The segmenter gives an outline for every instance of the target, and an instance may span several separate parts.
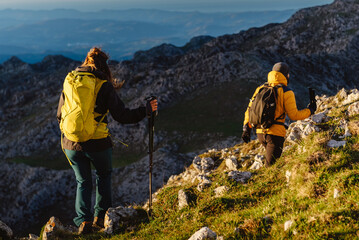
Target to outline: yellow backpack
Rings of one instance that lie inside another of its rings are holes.
[[[97,113],[94,111],[97,95],[102,85],[107,80],[101,80],[97,78],[92,73],[72,71],[66,77],[63,86],[64,100],[64,104],[61,109],[61,118],[60,127],[61,131],[65,136],[68,139],[74,142],[84,142],[91,139],[97,139],[106,138],[109,134],[107,124],[102,122],[106,115]],[[101,120],[98,122],[94,119],[100,116],[102,116]]]

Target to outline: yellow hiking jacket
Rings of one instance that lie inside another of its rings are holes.
[[[287,87],[288,82],[286,78],[282,73],[275,71],[271,71],[268,75],[268,82],[270,86],[275,86],[279,84],[285,85],[277,90],[278,95],[276,103],[275,120],[283,115],[284,116],[276,121],[284,123],[286,115],[292,120],[302,120],[309,117],[311,113],[309,109],[298,110],[297,107],[294,92]],[[275,124],[268,129],[257,129],[256,132],[278,136],[285,137],[286,133],[286,129],[283,125]],[[256,90],[252,97],[247,109],[245,113],[245,117],[243,125],[247,124],[249,120],[248,108],[250,108],[255,97],[259,91],[263,87],[261,86],[256,89]]]

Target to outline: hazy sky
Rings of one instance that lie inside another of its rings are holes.
[[[235,12],[242,11],[271,10],[275,9],[279,10],[288,9],[295,9],[331,3],[334,1],[332,0],[0,0],[0,9],[12,8],[15,9],[28,9],[37,10],[63,8],[70,9],[76,9],[86,11],[92,11],[104,9],[118,9],[141,8],[147,8],[168,10],[189,11],[194,11],[194,10],[206,12],[221,11],[231,11]]]

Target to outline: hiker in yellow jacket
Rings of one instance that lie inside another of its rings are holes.
[[[75,207],[77,216],[74,218],[74,222],[79,228],[79,234],[91,233],[94,230],[98,230],[104,227],[104,219],[107,209],[112,206],[111,180],[112,164],[112,142],[107,125],[108,123],[107,114],[111,114],[112,118],[121,124],[137,123],[153,112],[157,110],[157,100],[152,100],[144,107],[140,107],[133,109],[128,109],[116,93],[115,89],[118,85],[112,75],[107,62],[109,56],[99,48],[95,47],[89,51],[83,64],[67,75],[64,82],[64,87],[60,97],[57,114],[57,117],[63,136],[61,140],[61,144],[65,154],[76,176],[77,185]],[[92,181],[91,164],[96,170],[96,194],[94,212],[91,211]]]
[[[311,115],[316,111],[316,104],[309,104],[307,109],[299,110],[297,108],[294,92],[288,87],[289,71],[289,66],[283,62],[279,62],[274,65],[272,71],[268,75],[268,84],[273,87],[281,84],[282,86],[277,89],[277,97],[276,101],[275,118],[277,123],[273,124],[270,128],[266,129],[257,128],[256,131],[259,142],[266,148],[266,160],[265,165],[269,166],[275,163],[276,159],[281,156],[286,133],[286,129],[284,125],[285,119],[287,115],[292,120],[302,120],[309,117]],[[243,131],[242,138],[244,142],[248,143],[250,140],[250,135],[252,127],[249,122],[249,110],[255,97],[261,88],[263,86],[259,86],[256,90],[251,100],[245,113],[245,117],[243,125]]]

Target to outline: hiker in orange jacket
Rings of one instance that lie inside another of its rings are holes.
[[[286,133],[286,129],[284,125],[285,119],[287,115],[292,120],[302,120],[309,117],[311,115],[316,111],[316,104],[314,103],[309,104],[307,109],[299,110],[297,108],[294,92],[288,87],[287,88],[289,76],[289,66],[283,62],[279,62],[274,65],[272,71],[268,75],[268,83],[271,87],[281,84],[284,86],[277,89],[277,96],[276,103],[275,118],[278,124],[274,124],[268,129],[257,128],[256,131],[259,142],[266,148],[266,160],[265,165],[269,166],[275,163],[276,159],[281,156]],[[251,100],[245,113],[242,138],[244,142],[248,143],[250,140],[250,135],[252,127],[249,122],[249,113],[248,109],[250,108],[255,97],[259,91],[264,86],[259,86],[256,90]]]

